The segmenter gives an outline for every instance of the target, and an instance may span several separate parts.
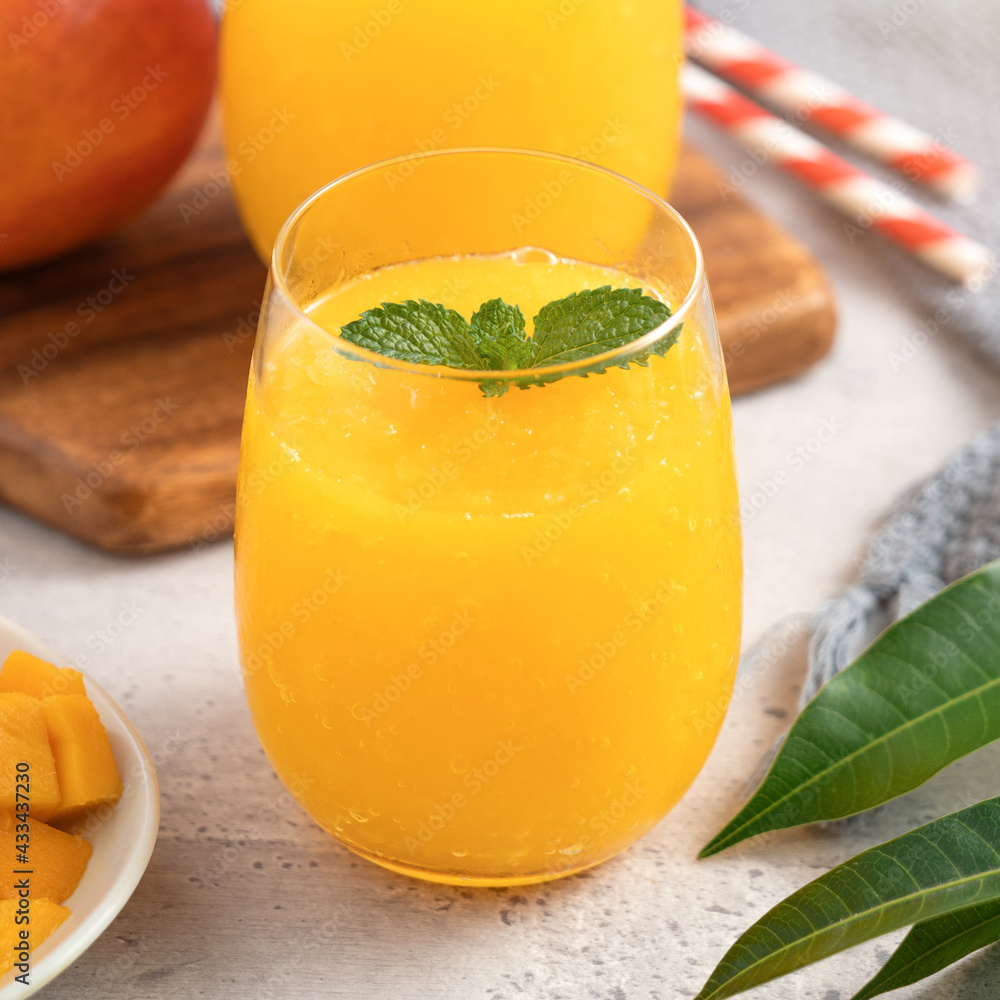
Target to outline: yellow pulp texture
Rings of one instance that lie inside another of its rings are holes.
[[[448,147],[486,145],[538,149],[578,156],[622,172],[660,194],[666,194],[676,158],[680,123],[678,68],[681,58],[681,18],[679,0],[480,0],[336,0],[302,0],[293,6],[273,0],[243,0],[227,6],[222,31],[221,80],[228,165],[245,224],[261,256],[267,256],[284,218],[313,191],[346,172],[384,158]]]
[[[384,269],[333,291],[310,309],[322,330],[300,320],[272,339],[251,378],[242,449],[237,531],[237,603],[245,683],[258,734],[279,775],[315,820],[354,850],[392,868],[442,881],[489,884],[539,881],[590,866],[618,852],[656,823],[688,788],[709,753],[730,694],[740,633],[741,559],[728,394],[699,330],[690,320],[665,359],[484,399],[475,382],[375,367],[337,354],[330,332],[381,302],[423,297],[470,314],[491,296],[519,304],[529,322],[546,302],[589,286],[636,284],[621,272],[535,253],[416,261]]]

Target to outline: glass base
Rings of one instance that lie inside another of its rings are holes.
[[[400,874],[435,883],[460,886],[485,887],[502,887],[534,884],[551,881],[573,875],[602,863],[606,858],[591,861],[570,867],[533,873],[490,876],[463,875],[453,872],[433,870],[392,861],[373,853],[368,852],[348,843],[339,841],[355,854],[384,868]]]

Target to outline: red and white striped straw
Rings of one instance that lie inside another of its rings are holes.
[[[948,144],[859,100],[834,83],[776,55],[745,34],[688,6],[685,10],[687,54],[718,74],[785,112],[791,113],[799,122],[810,120],[872,157],[901,171],[909,180],[922,182],[945,196],[967,203],[974,195],[979,178],[976,166],[952,150]]]
[[[816,192],[823,199],[853,221],[852,231],[876,230],[936,270],[959,282],[978,288],[997,270],[993,251],[950,228],[893,187],[876,180],[784,120],[778,118],[703,69],[688,63],[682,70],[682,87],[689,106],[729,133],[759,157],[754,162],[772,161]]]

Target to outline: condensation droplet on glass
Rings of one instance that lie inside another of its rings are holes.
[[[581,851],[581,846],[578,844],[573,844],[561,849],[560,853],[571,856],[576,854]]]
[[[332,720],[328,717],[323,717],[321,720],[321,724],[323,728],[328,730],[332,730],[333,726]]]
[[[358,812],[352,810],[350,814],[353,820],[357,822],[362,824],[368,822],[369,818],[368,816]]]

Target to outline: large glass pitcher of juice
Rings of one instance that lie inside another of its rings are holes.
[[[260,254],[267,257],[283,220],[310,193],[348,171],[388,157],[449,147],[498,146],[538,149],[572,155],[617,171],[666,196],[678,149],[680,105],[678,75],[681,58],[680,0],[297,0],[240,0],[227,8],[222,30],[222,86],[228,165],[245,226]]]

